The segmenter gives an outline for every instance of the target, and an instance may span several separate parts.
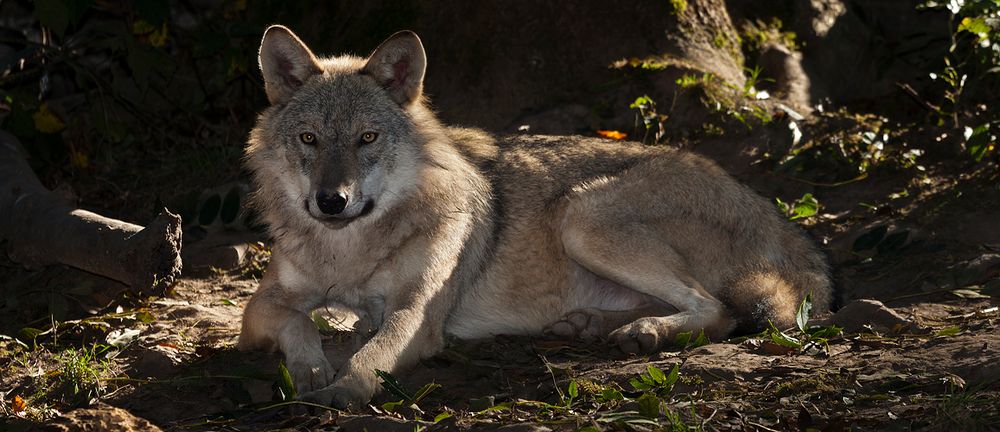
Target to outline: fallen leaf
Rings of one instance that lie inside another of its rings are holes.
[[[32,117],[36,130],[45,133],[55,133],[61,131],[65,126],[64,122],[57,117],[48,107],[47,104],[44,103],[39,106],[38,111],[33,114]]]
[[[628,134],[615,130],[597,130],[597,134],[603,137],[615,140],[623,140],[627,138]]]
[[[127,345],[137,339],[141,331],[137,329],[115,329],[107,334],[106,339],[107,343],[116,347],[121,348]]]
[[[22,397],[18,395],[15,395],[12,401],[12,409],[13,413],[20,413],[26,409],[26,403]]]

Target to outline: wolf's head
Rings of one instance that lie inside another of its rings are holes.
[[[271,106],[262,113],[252,134],[247,152],[249,164],[261,189],[259,200],[281,201],[285,206],[335,229],[382,207],[387,208],[410,185],[416,181],[421,139],[413,115],[426,111],[422,103],[422,84],[426,63],[424,50],[418,37],[410,31],[399,32],[384,42],[366,59],[350,56],[319,59],[287,28],[273,25],[265,32],[259,54],[260,66]]]

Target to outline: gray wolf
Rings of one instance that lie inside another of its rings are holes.
[[[272,257],[259,289],[246,306],[238,348],[280,350],[302,398],[342,407],[366,404],[378,390],[377,369],[397,373],[442,350],[447,336],[465,339],[510,334],[606,339],[626,352],[655,352],[679,332],[704,330],[711,339],[723,338],[735,329],[753,330],[770,321],[779,327],[793,325],[798,304],[811,292],[815,310],[827,309],[832,293],[826,262],[802,231],[779,215],[774,206],[703,157],[673,149],[584,137],[514,136],[499,138],[475,129],[447,127],[428,108],[422,89],[426,63],[424,48],[414,32],[397,32],[366,58],[347,56],[317,58],[288,28],[273,25],[264,35],[258,57],[270,106],[261,113],[249,139],[245,158],[256,184],[255,202],[273,237]],[[320,335],[309,313],[330,303],[356,312],[370,338],[336,371],[322,352]]]

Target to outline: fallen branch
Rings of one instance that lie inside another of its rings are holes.
[[[30,267],[63,264],[119,281],[142,293],[158,294],[171,284],[181,271],[181,218],[164,209],[146,228],[73,207],[61,197],[43,186],[26,161],[24,151],[16,138],[0,130],[0,241],[5,241],[10,258],[14,261]]]

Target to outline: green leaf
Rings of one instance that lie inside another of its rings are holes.
[[[975,161],[979,162],[992,147],[991,136],[989,132],[990,123],[985,123],[975,128],[965,127],[964,136],[966,149]]]
[[[453,416],[451,413],[447,412],[443,412],[439,414],[433,419],[433,423],[436,424],[444,420]]]
[[[779,198],[775,197],[776,204],[777,206],[782,215],[786,215],[789,214],[790,210],[791,210],[789,204],[784,202]]]
[[[393,412],[400,406],[403,405],[404,401],[402,400],[398,400],[400,401],[393,401],[387,402],[382,404],[381,407],[384,411],[392,413]]]
[[[666,382],[666,377],[662,370],[652,365],[647,365],[647,372],[654,383],[662,385]]]
[[[640,415],[647,418],[659,418],[661,401],[657,396],[651,393],[645,393],[636,400],[639,406],[638,409]]]
[[[665,387],[669,386],[671,388],[676,383],[679,378],[679,364],[675,364],[665,379],[664,382]]]
[[[404,400],[413,400],[413,397],[406,391],[402,385],[393,375],[388,372],[377,369],[373,371],[382,381],[381,386],[391,394]]]
[[[610,387],[602,388],[599,398],[602,401],[619,401],[624,400],[623,394],[618,390],[614,388]]]
[[[331,326],[325,317],[318,311],[314,311],[311,316],[312,319],[317,328],[321,333],[328,334],[334,333],[335,329]]]
[[[843,334],[843,328],[833,325],[829,326],[815,326],[809,329],[809,334],[814,338],[821,338],[828,339]]]
[[[676,345],[682,348],[686,347],[690,341],[693,335],[692,331],[683,332],[679,333],[675,336],[675,345]]]
[[[572,398],[574,398],[578,397],[578,385],[577,381],[573,380],[569,383],[569,385],[567,390],[567,394]]]
[[[780,346],[792,348],[801,348],[802,344],[799,340],[792,337],[779,330],[769,321],[770,329],[767,331],[768,335],[772,342]]]
[[[283,394],[286,401],[290,400],[294,400],[297,396],[296,388],[290,373],[283,362],[279,362],[279,387]]]
[[[629,381],[630,385],[636,390],[642,391],[651,389],[652,387],[651,385],[641,381],[636,378],[631,378]]]
[[[647,95],[645,95],[637,98],[630,106],[631,109],[647,109],[655,104],[653,100]]]
[[[808,323],[811,313],[812,309],[811,294],[807,294],[800,305],[797,312],[796,317],[796,323],[800,331],[801,331],[805,334],[808,327]]]
[[[701,330],[698,336],[695,340],[691,345],[692,349],[706,345],[710,343],[710,341],[705,334],[704,330]]]
[[[413,404],[419,403],[423,398],[436,389],[441,387],[441,384],[432,383],[428,383],[423,386],[415,393],[413,397],[409,402]]]
[[[31,327],[26,327],[21,329],[19,333],[23,339],[28,340],[33,340],[44,332],[43,330]]]
[[[793,213],[791,220],[799,219],[813,216],[818,212],[819,206],[819,202],[813,197],[811,193],[806,193],[804,196],[794,202]]]
[[[935,335],[940,337],[953,336],[961,332],[961,328],[957,326],[953,326],[951,327],[945,328],[936,332]]]
[[[958,32],[966,31],[975,35],[981,40],[989,37],[990,27],[987,23],[985,17],[964,17],[958,27]]]
[[[791,348],[801,348],[802,346],[801,342],[789,336],[782,332],[778,331],[770,334],[771,339],[775,344]]]
[[[151,313],[145,311],[135,312],[135,319],[144,324],[148,324],[156,320],[156,316],[155,318]]]

